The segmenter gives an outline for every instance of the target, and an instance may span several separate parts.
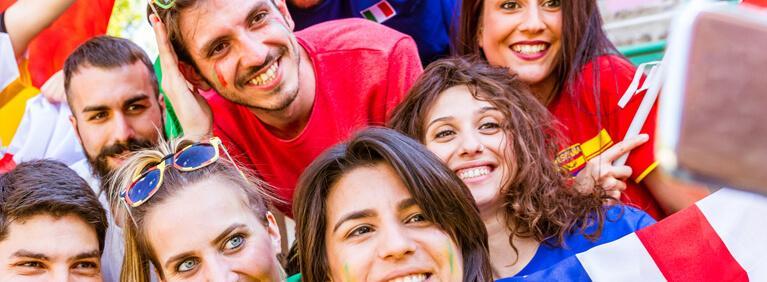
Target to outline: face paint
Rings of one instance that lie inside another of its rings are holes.
[[[351,282],[352,280],[351,275],[350,273],[348,264],[344,264],[344,274],[345,278],[344,278],[346,282]]]
[[[447,249],[450,267],[451,275],[454,274],[455,262],[454,264],[455,259],[455,255],[450,241],[448,241],[447,244]]]
[[[226,88],[228,84],[227,83],[220,71],[218,64],[214,64],[214,71],[217,82],[222,88]]]

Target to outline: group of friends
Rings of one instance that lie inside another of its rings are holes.
[[[108,36],[95,37],[77,48],[63,64],[64,87],[73,125],[98,182],[102,203],[87,182],[61,163],[50,160],[24,162],[0,178],[0,281],[39,279],[46,281],[202,281],[483,281],[543,278],[564,259],[648,226],[706,196],[707,189],[676,182],[656,168],[653,146],[655,108],[638,137],[623,139],[641,99],[619,108],[618,101],[634,77],[635,67],[620,55],[604,33],[596,0],[462,0],[455,7],[449,58],[424,51],[429,42],[416,34],[411,36],[367,19],[341,19],[321,22],[296,31],[298,16],[317,9],[348,5],[343,1],[227,0],[156,0],[147,9],[159,48],[162,82],[158,82],[152,62],[135,42]],[[182,125],[182,137],[166,136],[163,126],[169,117]],[[419,9],[401,9],[393,17],[404,17]],[[295,221],[295,231],[286,232],[287,221]],[[626,165],[613,162],[628,152]],[[288,245],[286,234],[295,234],[295,243]],[[176,116],[163,113],[171,104]],[[447,4],[452,1],[413,1]]]

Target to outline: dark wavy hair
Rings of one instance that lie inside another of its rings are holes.
[[[450,87],[466,85],[475,99],[490,103],[502,113],[505,119],[501,125],[509,144],[506,149],[507,163],[517,170],[510,173],[514,178],[506,180],[501,189],[506,216],[507,225],[512,232],[509,241],[514,248],[512,237],[533,238],[542,243],[554,246],[562,246],[566,236],[572,232],[581,231],[592,225],[597,224],[596,232],[585,235],[593,240],[600,236],[604,220],[603,200],[607,197],[602,189],[594,189],[590,194],[582,194],[572,187],[569,174],[555,162],[555,156],[562,144],[558,125],[546,108],[539,103],[529,91],[525,83],[508,73],[508,69],[490,66],[475,57],[460,57],[440,60],[430,64],[414,85],[405,99],[393,112],[390,127],[423,142],[428,113],[441,94]]]
[[[558,79],[552,93],[559,93],[564,89],[573,88],[565,86],[580,82],[576,76],[585,65],[603,55],[609,54],[621,56],[602,28],[603,23],[596,0],[578,0],[576,1],[561,1],[562,17],[562,51],[557,59],[557,65],[553,73]],[[475,55],[485,60],[484,54],[478,42],[478,32],[481,23],[483,7],[485,0],[462,0],[459,24],[457,35],[453,37],[453,54],[462,56],[469,55]],[[599,82],[598,71],[599,66],[595,64],[595,81]],[[599,89],[594,85],[595,90]]]
[[[393,130],[373,127],[360,132],[347,143],[336,145],[321,155],[307,168],[299,179],[293,209],[296,222],[296,235],[300,260],[300,267],[303,281],[326,281],[329,272],[325,239],[327,210],[326,201],[332,186],[346,174],[358,167],[385,164],[391,166],[403,182],[417,204],[423,211],[425,216],[446,232],[461,250],[464,268],[463,281],[477,282],[493,280],[488,255],[487,233],[471,194],[463,182],[438,159],[419,143]]]

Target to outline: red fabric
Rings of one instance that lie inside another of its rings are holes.
[[[765,8],[767,8],[767,0],[743,0],[743,2],[741,3],[746,4],[753,5]]]
[[[281,211],[292,217],[291,207],[293,195],[298,176],[322,151],[344,140],[360,129],[368,125],[385,125],[391,111],[402,99],[422,71],[415,43],[410,37],[378,24],[360,19],[345,19],[316,25],[296,33],[299,42],[311,57],[316,77],[316,94],[311,116],[302,133],[292,140],[282,140],[271,134],[252,112],[242,106],[236,105],[216,94],[207,97],[214,114],[214,132],[246,167],[254,170],[267,182],[275,187],[277,195],[286,202],[277,205]]]
[[[8,172],[14,168],[15,168],[16,164],[14,160],[13,159],[13,155],[9,153],[5,153],[1,159],[0,157],[0,174],[2,174]]]
[[[62,68],[65,60],[74,49],[87,40],[92,37],[105,34],[113,8],[114,0],[90,0],[88,1],[76,1],[49,27],[41,32],[28,46],[29,56],[29,68],[32,78],[33,85],[39,88],[49,77]],[[0,10],[4,10],[14,2],[14,0],[0,0]]]
[[[617,56],[603,56],[598,59],[599,68],[598,79],[595,75],[593,63],[585,65],[571,91],[567,88],[550,103],[549,109],[563,125],[563,133],[569,140],[569,145],[564,148],[574,148],[568,157],[562,157],[563,153],[558,156],[558,162],[562,159],[570,160],[583,155],[580,151],[580,145],[597,136],[604,129],[609,134],[612,144],[602,144],[608,146],[622,141],[644,95],[643,93],[634,96],[624,109],[618,108],[618,102],[632,80],[636,69],[631,63]],[[654,136],[656,121],[657,103],[651,111],[641,132],[650,134],[648,142],[630,152],[627,163],[633,170],[632,178],[627,181],[627,189],[623,194],[621,199],[624,203],[636,206],[659,220],[666,216],[644,185],[635,181],[639,176],[650,168],[655,162],[654,151]],[[574,175],[586,165],[582,163],[574,167],[568,168]],[[593,85],[599,79],[599,99],[597,101]]]
[[[645,247],[663,275],[670,281],[749,281],[747,273],[734,258],[724,243],[696,204],[672,215],[660,222],[636,232],[639,239]]]

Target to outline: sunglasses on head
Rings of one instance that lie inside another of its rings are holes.
[[[207,142],[201,142],[192,144],[184,147],[173,154],[170,154],[161,159],[159,163],[149,168],[144,170],[134,178],[130,186],[121,193],[121,198],[130,206],[135,208],[144,203],[156,193],[158,189],[162,184],[165,170],[171,167],[183,172],[193,171],[207,166],[217,161],[220,157],[219,148],[222,149],[230,160],[232,160],[222,143],[218,137],[213,137]],[[240,174],[244,176],[240,170]]]

